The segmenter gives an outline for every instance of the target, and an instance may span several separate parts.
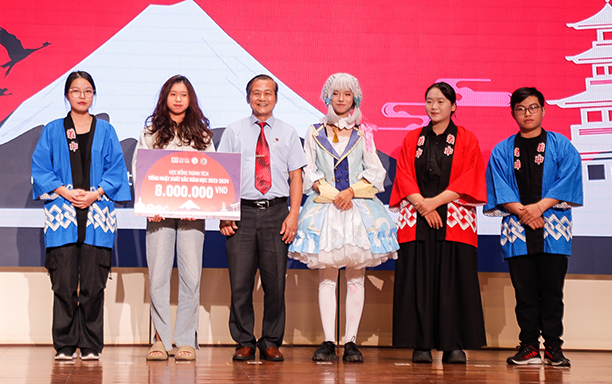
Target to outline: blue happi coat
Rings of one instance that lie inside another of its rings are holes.
[[[566,137],[558,133],[547,131],[547,137],[544,160],[541,198],[553,198],[560,202],[544,212],[543,217],[545,221],[544,232],[544,252],[555,254],[571,255],[572,225],[571,207],[581,206],[583,202],[582,177],[582,170],[580,154]],[[514,169],[514,158],[515,134],[507,139],[499,143],[492,151],[486,171],[487,191],[487,203],[483,209],[483,213],[488,216],[502,216],[501,242],[502,248],[502,258],[507,258],[528,254],[527,247],[525,229],[517,216],[511,213],[502,206],[506,203],[520,202],[520,197]]]
[[[78,236],[76,209],[69,201],[53,191],[63,185],[69,189],[73,189],[72,173],[69,150],[64,127],[64,119],[58,119],[46,125],[43,129],[32,159],[33,195],[34,200],[43,200],[45,217],[44,236],[46,247],[55,247],[77,242]],[[105,193],[100,200],[94,202],[89,208],[87,219],[85,243],[96,246],[113,248],[117,226],[114,202],[125,203],[131,199],[126,167],[121,146],[114,128],[108,122],[98,119],[96,124],[91,151],[90,184],[92,192],[101,186]]]

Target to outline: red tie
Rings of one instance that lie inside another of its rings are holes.
[[[256,148],[255,171],[255,187],[264,195],[271,187],[271,180],[270,157],[269,147],[265,137],[264,128],[267,123],[265,122],[256,122],[262,128],[258,139]]]

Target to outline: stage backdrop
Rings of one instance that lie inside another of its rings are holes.
[[[387,191],[379,196],[386,203],[395,173],[395,162],[404,134],[427,124],[423,92],[434,82],[443,80],[453,85],[459,96],[455,121],[476,133],[486,162],[495,143],[518,131],[509,110],[509,94],[520,86],[537,86],[547,98],[544,128],[565,134],[582,154],[586,206],[574,210],[574,254],[570,262],[570,273],[612,274],[612,262],[607,251],[612,247],[611,199],[612,161],[612,9],[608,0],[499,2],[464,0],[449,2],[389,2],[382,4],[370,1],[334,2],[319,0],[269,1],[159,1],[149,5],[149,0],[63,1],[33,1],[4,3],[0,15],[0,220],[0,266],[42,266],[44,259],[42,202],[32,200],[30,171],[31,155],[43,125],[68,113],[62,90],[68,73],[76,69],[91,72],[98,92],[91,112],[113,124],[122,143],[128,168],[137,138],[154,107],[162,83],[172,75],[183,74],[193,82],[202,108],[214,128],[217,143],[226,125],[250,114],[244,87],[249,79],[260,73],[270,73],[281,85],[275,115],[293,125],[303,138],[309,124],[318,122],[326,108],[319,98],[323,83],[333,72],[348,72],[359,78],[364,96],[362,107],[366,121],[378,127],[375,139],[388,172]],[[119,232],[113,260],[118,267],[145,267],[144,218],[134,218],[131,203],[118,211]],[[485,218],[479,213],[480,271],[506,271],[506,265],[500,260],[499,219]],[[209,219],[204,256],[204,267],[226,267],[223,236],[216,230],[218,223]],[[392,261],[379,268],[393,269]],[[302,267],[296,261],[290,267]]]

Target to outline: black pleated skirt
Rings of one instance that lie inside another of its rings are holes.
[[[430,230],[426,241],[414,241],[401,244],[396,263],[393,312],[393,346],[417,349],[435,349],[443,351],[450,351],[458,349],[478,349],[486,345],[486,338],[478,275],[477,248],[468,244],[446,241],[436,241],[436,230]]]

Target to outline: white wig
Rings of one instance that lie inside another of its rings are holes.
[[[350,90],[353,94],[354,102],[348,117],[344,120],[350,125],[357,125],[361,123],[362,119],[362,115],[360,110],[360,106],[362,99],[362,92],[357,78],[347,73],[337,73],[330,76],[326,82],[322,90],[321,99],[328,107],[328,114],[321,119],[321,123],[337,124],[341,118],[336,114],[331,103],[332,98],[334,91],[343,90]]]

